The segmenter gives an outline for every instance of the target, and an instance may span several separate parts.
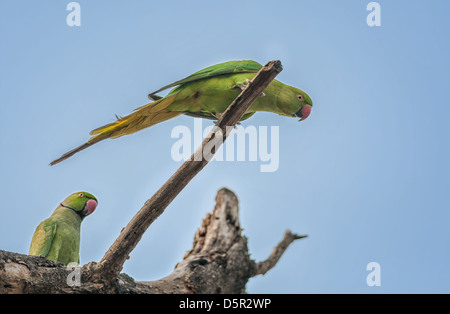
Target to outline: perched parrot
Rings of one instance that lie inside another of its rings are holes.
[[[79,263],[80,235],[80,229],[82,220],[96,209],[98,203],[96,198],[91,194],[84,192],[78,192],[67,197],[55,210],[50,217],[41,222],[36,229],[30,245],[29,255],[43,256],[51,260],[57,261],[66,265],[72,262]]]
[[[221,115],[263,66],[255,61],[247,60],[245,61],[233,61],[222,63],[208,67],[180,80],[159,89],[148,96],[153,101],[139,108],[132,113],[123,117],[116,117],[118,120],[93,130],[90,132],[91,138],[84,144],[66,153],[49,164],[54,165],[72,156],[76,153],[98,142],[109,138],[113,139],[121,136],[130,134],[183,114],[191,116],[212,119],[218,119]],[[312,100],[306,93],[298,89],[284,84],[274,79],[243,116],[241,120],[245,120],[258,111],[266,111],[289,117],[297,117],[303,120],[309,116],[312,106]],[[157,93],[171,87],[175,87],[164,97],[159,97]]]

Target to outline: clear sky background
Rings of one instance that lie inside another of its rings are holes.
[[[223,186],[236,192],[240,202],[241,222],[253,260],[264,260],[287,228],[310,237],[293,244],[270,273],[249,280],[247,291],[253,293],[450,293],[449,139],[450,5],[449,1],[381,1],[381,27],[369,27],[366,23],[368,1],[81,1],[81,27],[69,27],[66,23],[68,1],[0,1],[0,164],[1,188],[0,249],[27,254],[34,228],[69,194],[84,189],[99,198],[99,207],[82,224],[81,264],[100,260],[121,230],[141,207],[182,163],[171,160],[171,147],[177,141],[170,136],[174,126],[185,125],[193,130],[193,118],[182,116],[130,136],[102,142],[52,168],[49,162],[86,141],[90,130],[114,120],[114,114],[124,115],[147,102],[147,93],[210,65],[223,61],[249,59],[264,63],[278,58],[285,68],[276,79],[306,91],[313,98],[314,106],[310,117],[303,122],[267,113],[256,114],[242,125],[280,126],[280,163],[277,172],[260,173],[260,162],[211,162],[180,194],[146,233],[122,269],[137,280],[155,280],[168,275],[191,247],[194,234],[205,214],[213,209],[216,192]],[[377,261],[381,267],[381,287],[368,287],[366,264]]]

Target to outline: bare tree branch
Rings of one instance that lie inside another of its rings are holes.
[[[147,229],[156,218],[163,213],[165,209],[199,171],[209,162],[210,158],[205,158],[204,154],[205,148],[212,147],[211,153],[214,154],[216,149],[222,144],[228,134],[231,130],[230,126],[235,126],[254,101],[259,97],[264,90],[282,69],[281,61],[270,61],[259,71],[253,79],[221,116],[217,123],[218,130],[213,130],[194,153],[189,160],[183,163],[182,165],[162,187],[150,198],[122,231],[118,238],[114,242],[101,260],[95,267],[96,276],[100,279],[107,281],[111,281],[119,275],[124,263]]]
[[[287,248],[293,241],[307,237],[307,235],[301,235],[293,234],[290,230],[286,230],[283,238],[277,245],[273,250],[270,255],[265,261],[259,262],[256,264],[256,268],[254,276],[262,274],[263,275],[273,268],[281,257]]]

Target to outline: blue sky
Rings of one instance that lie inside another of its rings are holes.
[[[280,161],[278,171],[261,174],[258,162],[212,162],[190,183],[148,230],[124,266],[124,271],[138,280],[154,280],[168,275],[191,247],[194,234],[205,214],[213,209],[215,193],[222,187],[229,187],[239,197],[241,221],[252,258],[256,260],[266,259],[287,228],[310,237],[293,244],[270,273],[249,280],[247,291],[253,293],[450,293],[449,212],[449,129],[450,104],[448,99],[449,73],[450,4],[446,1],[381,1],[381,27],[369,27],[366,23],[368,1],[188,1],[81,1],[81,27],[69,27],[66,23],[66,1],[2,1],[0,5],[0,158],[1,190],[0,249],[26,254],[36,225],[50,215],[59,202],[73,192],[85,190],[97,196],[100,204],[95,213],[82,223],[81,264],[100,260],[119,233],[140,207],[171,175],[181,164],[171,159],[172,129],[181,124],[193,129],[193,118],[182,116],[130,136],[102,142],[54,167],[48,167],[50,161],[87,140],[89,130],[114,120],[114,114],[124,115],[147,102],[147,93],[210,65],[223,61],[249,59],[264,63],[278,58],[285,68],[276,79],[308,92],[314,103],[312,114],[303,122],[267,113],[256,114],[242,125],[280,126]],[[366,265],[374,261],[381,265],[381,287],[368,287]]]

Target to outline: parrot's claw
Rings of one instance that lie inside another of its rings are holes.
[[[223,113],[216,113],[214,114],[219,120],[220,118],[221,117]],[[218,125],[218,120],[214,120],[213,122],[217,127]],[[236,130],[238,124],[239,126],[240,124],[240,122],[237,122],[235,126],[234,127]]]
[[[218,126],[218,121],[220,117],[220,115],[222,114],[218,113],[213,114],[215,113],[211,114],[217,118],[217,120],[213,120],[214,125]]]
[[[242,90],[243,90],[250,84],[250,80],[248,79],[246,79],[246,84],[236,84],[236,86],[240,88]]]
[[[214,115],[217,119],[218,120],[214,120],[213,122],[217,127],[218,125],[218,121],[220,118],[222,114],[223,113],[215,113]]]
[[[236,129],[237,129],[240,124],[241,126],[241,123],[239,122],[237,122],[236,125],[235,124],[233,128]],[[213,122],[217,127],[218,125],[218,120],[214,120]]]
[[[250,80],[248,79],[246,79],[246,84],[236,84],[236,87],[241,88],[239,89],[243,90],[250,84]],[[266,94],[262,92],[259,97],[264,97],[265,95]]]

